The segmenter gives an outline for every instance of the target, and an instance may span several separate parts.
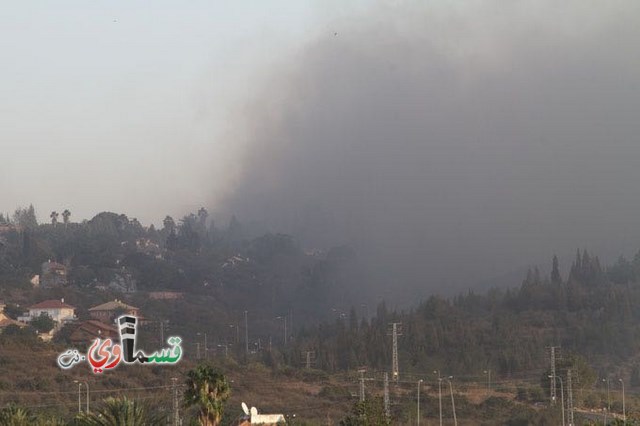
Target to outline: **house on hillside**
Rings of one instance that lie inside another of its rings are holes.
[[[21,328],[26,326],[26,324],[22,322],[18,321],[12,319],[7,316],[0,310],[0,333],[2,333],[7,326],[13,325],[17,326]]]
[[[83,322],[74,330],[70,336],[70,340],[73,345],[80,346],[89,344],[98,338],[105,339],[110,339],[114,340],[119,338],[119,331],[114,327],[97,320],[88,320]]]
[[[28,307],[28,313],[18,318],[18,320],[27,323],[38,317],[43,313],[47,315],[57,323],[56,329],[60,327],[65,323],[74,321],[78,318],[75,315],[75,307],[64,303],[64,299],[56,300],[46,300],[37,304]]]
[[[41,269],[42,269],[40,277],[39,282],[42,287],[49,288],[55,287],[66,286],[68,282],[67,277],[67,268],[63,265],[59,263],[50,261],[43,263]]]
[[[130,315],[139,317],[139,308],[127,304],[117,299],[88,309],[91,318],[107,324],[113,323],[116,318],[122,315]]]

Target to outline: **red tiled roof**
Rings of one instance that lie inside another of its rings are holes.
[[[81,324],[79,328],[87,330],[93,329],[94,330],[104,330],[116,333],[119,331],[114,327],[112,326],[96,320],[88,320]]]
[[[66,304],[60,300],[55,299],[57,300],[47,300],[31,306],[27,309],[60,309],[64,308],[71,309],[76,309],[73,306]]]
[[[92,307],[88,309],[90,312],[97,311],[113,311],[119,309],[134,310],[138,310],[138,308],[126,304],[118,300],[107,302],[97,306]]]
[[[75,344],[85,343],[97,338],[118,338],[118,331],[116,328],[98,321],[93,320],[89,320],[84,322],[78,327],[73,332],[70,336],[70,340]]]

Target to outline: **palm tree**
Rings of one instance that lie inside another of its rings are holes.
[[[63,218],[63,222],[65,225],[66,226],[69,222],[69,217],[71,216],[71,212],[67,209],[65,209],[62,214]]]
[[[59,215],[56,211],[52,211],[50,215],[51,221],[54,226],[57,224]]]
[[[89,413],[81,413],[76,417],[74,425],[82,426],[144,426],[167,425],[167,420],[166,415],[151,411],[147,405],[143,404],[138,401],[123,396],[118,398],[110,397],[105,399],[102,406],[96,411]]]
[[[55,417],[48,417],[44,415],[36,417],[28,409],[22,408],[12,403],[4,408],[0,409],[0,426],[64,426],[68,424],[62,419]]]
[[[27,426],[31,425],[35,423],[35,417],[27,410],[19,407],[13,404],[11,404],[6,407],[0,410],[0,425],[5,426]]]
[[[230,388],[226,378],[223,374],[209,365],[203,364],[188,372],[186,384],[187,388],[184,395],[185,401],[185,407],[197,406],[199,410],[199,420],[201,426],[215,426],[219,425],[223,414],[224,403],[230,397]]]

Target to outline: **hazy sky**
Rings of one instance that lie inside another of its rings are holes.
[[[259,222],[266,228],[296,233],[308,245],[351,244],[383,270],[377,279],[411,288],[465,287],[470,282],[506,272],[514,266],[546,260],[555,252],[564,258],[583,246],[610,257],[640,248],[640,21],[639,1],[383,1],[361,2],[292,0],[275,2],[6,2],[0,21],[3,65],[0,69],[0,140],[3,161],[0,170],[0,211],[33,202],[44,219],[52,209],[70,208],[77,220],[107,209],[158,223],[167,212],[176,216],[205,204],[215,214],[237,213],[242,220]]]
[[[313,1],[279,1],[276,5],[261,1],[232,2],[224,1],[63,1],[3,2],[0,23],[2,62],[0,69],[0,146],[3,160],[0,169],[0,211],[13,211],[17,205],[34,204],[43,219],[52,210],[71,209],[76,219],[89,218],[101,210],[121,211],[145,221],[158,221],[167,213],[178,214],[211,201],[219,191],[228,187],[227,176],[234,173],[234,142],[220,139],[220,130],[231,106],[245,102],[269,65],[319,31],[326,15]],[[338,7],[331,14],[343,13]]]

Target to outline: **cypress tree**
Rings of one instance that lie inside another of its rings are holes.
[[[557,285],[562,283],[561,274],[560,276],[559,268],[559,264],[558,259],[556,255],[553,256],[552,264],[551,281],[552,283]]]

